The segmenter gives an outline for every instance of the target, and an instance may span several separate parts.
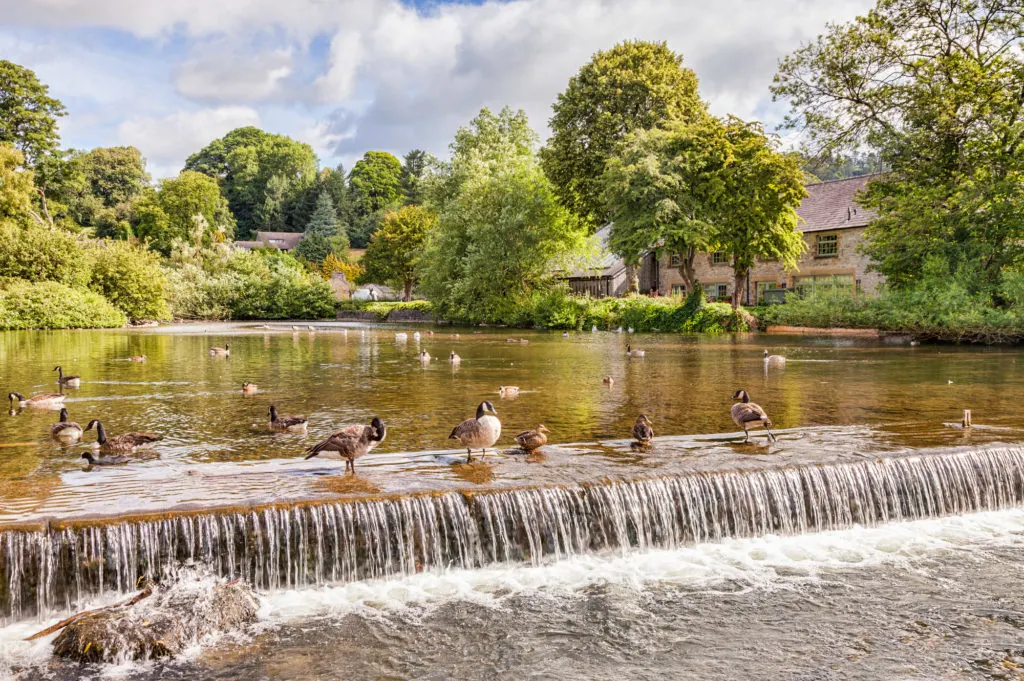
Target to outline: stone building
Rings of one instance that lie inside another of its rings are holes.
[[[251,250],[258,248],[272,247],[285,252],[293,251],[306,235],[302,232],[270,232],[258,231],[255,240],[247,241],[238,241],[234,242],[235,247],[240,249]]]
[[[868,272],[869,258],[857,251],[864,238],[864,231],[874,217],[874,212],[858,205],[855,198],[874,176],[866,176],[823,182],[806,186],[808,194],[797,210],[801,221],[797,228],[803,233],[807,248],[794,271],[785,271],[777,261],[759,259],[747,277],[745,289],[740,291],[742,303],[751,305],[764,300],[781,302],[785,292],[793,289],[807,290],[821,284],[855,287],[866,292],[873,292],[884,279],[878,272]],[[697,280],[704,288],[709,299],[730,300],[734,294],[734,274],[725,253],[703,253],[697,255],[694,265]],[[662,294],[678,293],[685,289],[678,271],[678,256],[662,255],[658,288]]]

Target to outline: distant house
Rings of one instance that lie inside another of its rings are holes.
[[[607,225],[597,231],[596,236],[601,250],[596,260],[564,276],[570,288],[574,293],[594,297],[616,297],[624,295],[628,292],[629,284],[626,266],[622,260],[609,251],[607,246],[611,226]],[[639,291],[646,292],[659,286],[659,259],[651,252],[642,258],[639,274],[640,282]]]
[[[304,233],[300,232],[268,232],[258,231],[255,240],[249,241],[235,241],[235,247],[247,250],[258,248],[272,247],[282,251],[289,251],[294,250],[304,237]]]
[[[788,290],[808,290],[823,284],[843,286],[872,293],[884,279],[878,272],[868,272],[869,258],[856,250],[865,239],[864,232],[875,217],[875,212],[858,205],[855,197],[877,174],[811,184],[806,187],[808,194],[796,211],[802,220],[798,227],[803,234],[807,249],[799,261],[797,270],[786,272],[776,260],[758,259],[746,280],[744,289],[739,292],[743,304],[780,300]],[[731,299],[734,294],[734,275],[726,253],[704,253],[697,255],[694,265],[697,280],[704,288],[708,299]],[[662,259],[662,274],[660,287],[662,294],[682,292],[685,288],[678,272],[678,255],[663,254]]]

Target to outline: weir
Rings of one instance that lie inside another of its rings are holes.
[[[106,591],[131,592],[142,575],[156,575],[185,564],[201,564],[222,576],[244,578],[260,589],[294,588],[450,568],[472,568],[503,562],[537,564],[587,552],[672,547],[733,537],[801,533],[1014,507],[1024,503],[1024,448],[1005,447],[746,470],[707,471],[570,485],[481,491],[451,491],[351,501],[319,501],[286,505],[93,521],[52,521],[40,527],[0,530],[0,618],[18,619],[76,608],[83,599]]]

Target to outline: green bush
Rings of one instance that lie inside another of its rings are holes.
[[[72,288],[57,282],[31,282],[15,279],[8,279],[0,283],[0,329],[113,328],[123,326],[127,321],[125,315],[100,295],[91,291]]]
[[[89,254],[71,233],[61,230],[32,226],[22,227],[9,223],[0,223],[0,277],[11,277],[33,282],[54,281],[73,287],[86,287],[89,281],[91,268]]]
[[[129,320],[161,320],[169,318],[170,314],[166,300],[167,292],[167,281],[158,256],[147,249],[126,242],[106,240],[101,243],[92,253],[93,267],[89,288],[103,296],[128,316]]]

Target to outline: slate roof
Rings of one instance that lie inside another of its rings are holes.
[[[294,249],[303,238],[305,233],[299,232],[270,232],[258,231],[256,241],[266,243],[272,246],[280,248],[283,250],[289,250]]]
[[[802,220],[798,227],[802,232],[814,232],[865,226],[875,219],[876,215],[875,211],[859,206],[855,199],[856,194],[866,187],[871,180],[878,177],[878,173],[856,177],[817,183],[806,186],[808,195],[797,209],[797,213]]]
[[[614,278],[625,266],[622,259],[610,252],[607,247],[611,227],[610,223],[599,229],[595,234],[601,250],[600,254],[584,268],[578,269],[568,274],[568,277],[573,279],[578,278],[610,277]]]

